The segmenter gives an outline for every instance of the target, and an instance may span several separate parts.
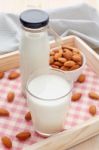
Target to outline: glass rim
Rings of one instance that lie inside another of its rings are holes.
[[[62,96],[55,98],[42,98],[38,96],[34,95],[36,94],[31,93],[29,89],[28,90],[28,85],[32,78],[32,77],[31,75],[26,84],[26,92],[28,92],[31,96],[36,98],[40,100],[41,101],[50,101],[59,100],[65,97],[66,96],[70,93],[71,93],[71,92],[73,88],[73,81],[66,80],[71,83],[70,84],[70,86],[71,84],[69,92],[65,92],[67,93]],[[55,71],[60,72],[65,76],[65,73],[62,71],[58,69],[53,68],[49,68],[49,70],[51,70]]]

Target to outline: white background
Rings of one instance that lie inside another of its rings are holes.
[[[0,12],[8,12],[15,13],[19,13],[25,9],[28,8],[41,8],[43,9],[48,8],[46,9],[50,8],[54,8],[63,7],[71,5],[74,5],[82,2],[86,2],[92,5],[98,9],[99,9],[99,0],[0,0]]]

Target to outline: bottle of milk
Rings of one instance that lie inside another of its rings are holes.
[[[22,82],[22,89],[25,94],[25,88],[27,80],[31,73],[32,73],[36,70],[40,68],[48,68],[49,64],[49,51],[50,49],[48,35],[47,30],[49,21],[49,17],[47,13],[41,10],[35,9],[29,9],[31,10],[27,10],[22,13],[21,13],[20,17],[20,21],[22,25],[22,35],[20,43],[20,50],[21,54],[20,59],[21,68]]]

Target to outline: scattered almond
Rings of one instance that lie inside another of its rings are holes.
[[[4,72],[1,72],[0,70],[0,78],[1,80],[4,76]]]
[[[27,112],[25,116],[25,120],[28,121],[32,120],[31,119],[31,113],[29,112]]]
[[[20,141],[24,141],[28,139],[30,136],[31,138],[31,133],[27,131],[25,131],[18,133],[16,136],[16,138]]]
[[[13,102],[13,101],[15,97],[15,96],[14,92],[12,92],[10,91],[7,96],[7,101],[9,102]]]
[[[88,94],[90,98],[95,100],[99,100],[99,94],[96,93],[96,92],[90,91],[92,92],[88,92],[90,93]]]
[[[85,82],[86,76],[83,74],[81,74],[77,80],[77,82],[81,83]]]
[[[6,136],[3,136],[1,139],[3,145],[7,148],[12,148],[12,142],[10,138]]]
[[[80,99],[82,95],[81,93],[74,93],[72,96],[71,100],[73,101],[77,101],[80,100]]]
[[[96,106],[95,105],[91,105],[89,108],[89,112],[92,116],[96,115]]]
[[[10,115],[8,111],[6,109],[2,108],[0,108],[0,117],[3,116],[4,117],[8,117]]]
[[[18,78],[20,75],[20,73],[16,72],[11,72],[8,77],[8,79],[12,80]]]

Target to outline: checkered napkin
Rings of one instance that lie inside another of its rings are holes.
[[[21,79],[19,77],[18,79],[9,81],[8,78],[7,80],[8,74],[13,70],[6,72],[4,79],[0,80],[0,107],[6,108],[10,113],[10,117],[0,117],[0,137],[5,136],[5,135],[11,138],[13,142],[13,146],[12,150],[22,150],[23,147],[34,143],[44,139],[34,132],[34,130],[32,122],[26,122],[26,120],[24,118],[25,115],[28,110],[27,104],[25,99],[22,97],[21,92],[21,87],[20,83]],[[83,122],[91,117],[93,117],[88,113],[88,109],[89,105],[93,104],[97,106],[95,107],[99,108],[99,102],[89,99],[88,94],[88,92],[91,90],[95,90],[97,93],[99,90],[99,79],[95,73],[87,66],[86,67],[84,71],[84,74],[86,74],[86,82],[81,84],[82,83],[75,83],[74,86],[73,92],[81,92],[83,95],[80,100],[81,101],[75,102],[71,102],[71,107],[66,120],[65,128],[68,129],[74,126]],[[18,133],[22,131],[30,131],[32,135],[27,141],[23,142],[18,141],[15,136]],[[6,99],[7,95],[7,94],[10,90],[14,91],[16,94],[14,102],[10,103],[8,103]],[[0,140],[0,150],[7,150],[2,144]],[[99,110],[97,109],[97,115],[99,114]]]

